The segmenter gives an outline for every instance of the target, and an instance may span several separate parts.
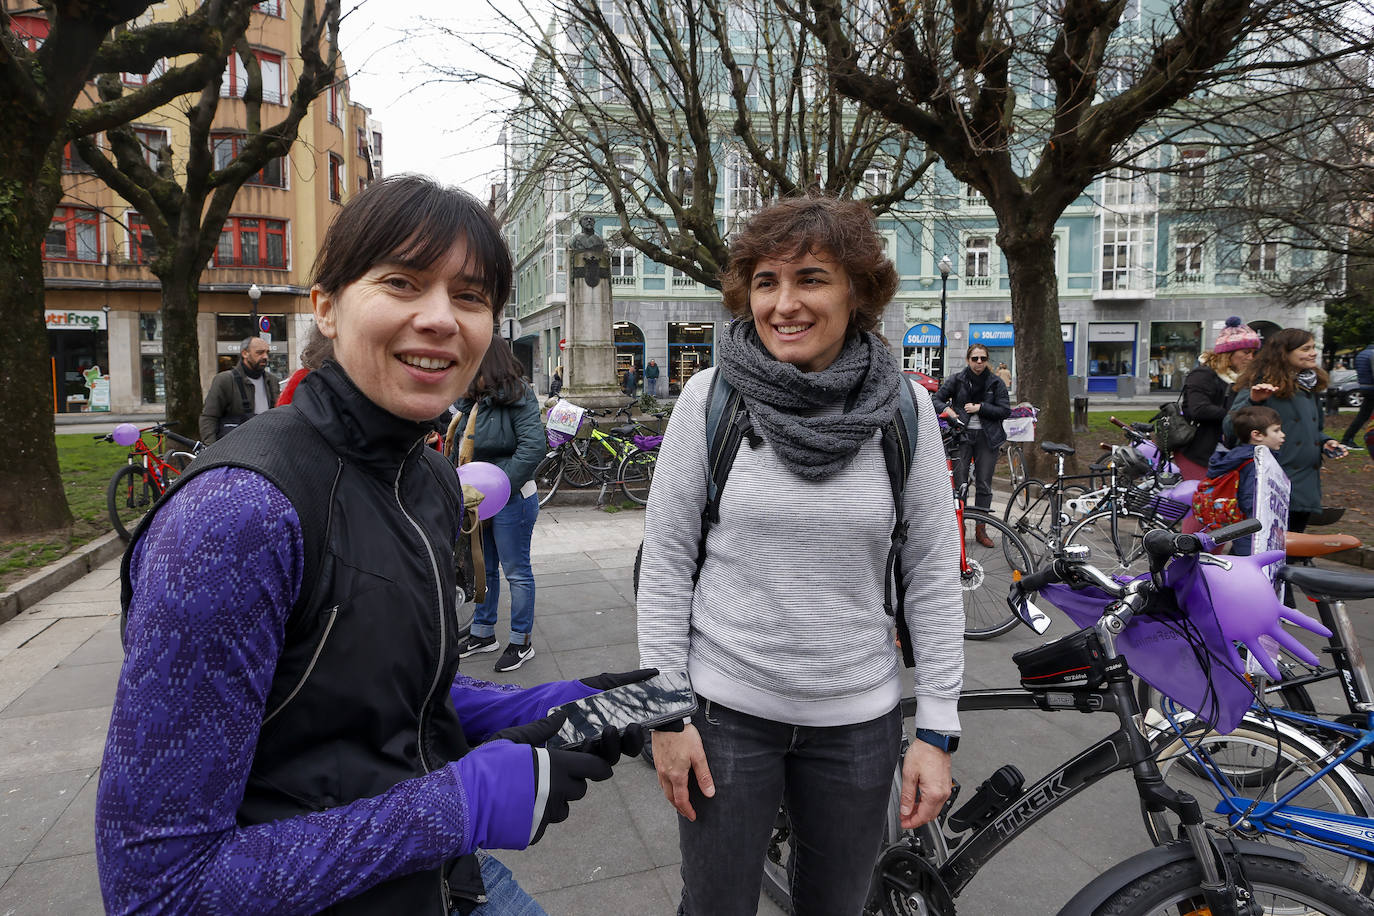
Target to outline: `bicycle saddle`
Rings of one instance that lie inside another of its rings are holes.
[[[1061,444],[1050,441],[1045,441],[1039,444],[1042,451],[1049,454],[1054,454],[1073,455],[1077,450],[1073,447],[1065,444]]]
[[[1301,566],[1285,566],[1279,572],[1280,578],[1299,588],[1310,597],[1317,599],[1343,600],[1374,597],[1374,575],[1326,568]]]
[[[624,438],[628,438],[638,431],[637,425],[631,423],[625,425],[614,427],[610,430],[613,434]]]
[[[1363,541],[1353,535],[1343,534],[1329,534],[1329,535],[1287,532],[1285,536],[1285,551],[1288,557],[1307,558],[1321,556],[1361,546]]]

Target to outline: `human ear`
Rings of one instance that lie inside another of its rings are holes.
[[[335,305],[334,298],[317,286],[312,286],[310,293],[312,308],[316,324],[323,336],[329,339],[336,339],[337,331],[335,325]]]

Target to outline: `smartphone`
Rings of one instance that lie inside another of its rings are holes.
[[[635,723],[649,729],[691,716],[698,706],[686,669],[666,669],[648,680],[611,689],[587,698],[553,708],[549,712],[565,711],[568,718],[558,733],[546,743],[546,747],[556,749],[577,749],[597,737],[607,727],[623,728]]]

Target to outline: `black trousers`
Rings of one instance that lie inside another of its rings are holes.
[[[992,499],[992,490],[991,483],[1001,448],[989,446],[980,431],[972,431],[960,446],[958,458],[953,467],[954,481],[957,491],[967,496],[964,488],[969,478],[970,462],[973,466],[973,473],[975,496],[974,505],[978,508],[987,509],[991,507]]]
[[[1374,391],[1366,391],[1364,400],[1353,421],[1346,430],[1340,441],[1348,446],[1357,444],[1356,439],[1360,431],[1374,412]]]

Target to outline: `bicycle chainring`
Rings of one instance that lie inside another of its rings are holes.
[[[954,916],[955,908],[953,900],[934,867],[910,848],[898,846],[885,850],[874,876],[876,884],[864,914],[887,916]]]

